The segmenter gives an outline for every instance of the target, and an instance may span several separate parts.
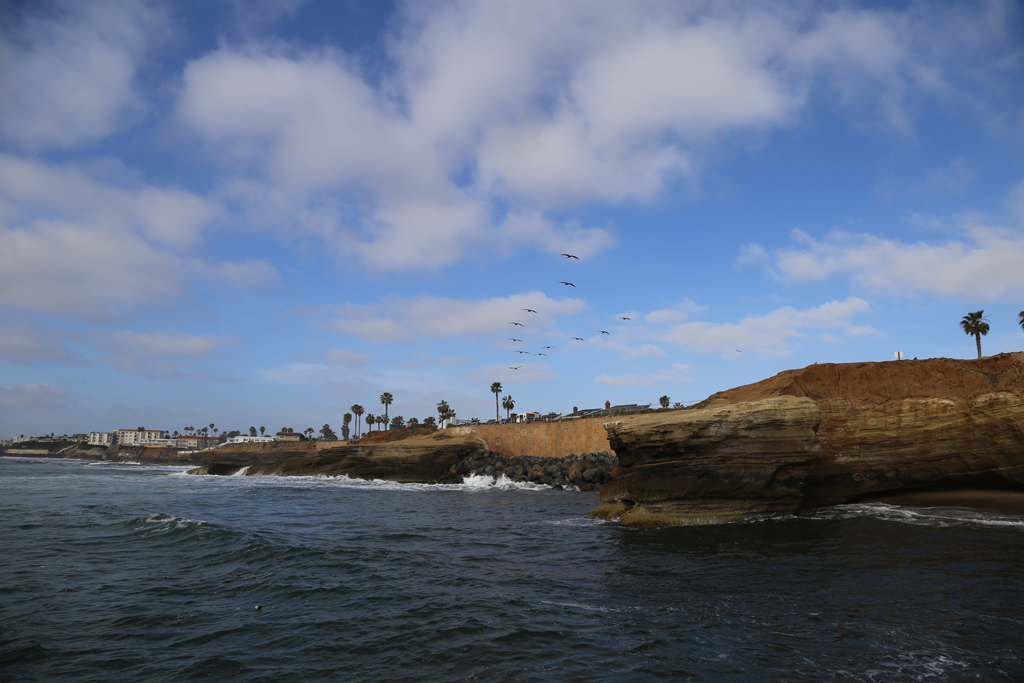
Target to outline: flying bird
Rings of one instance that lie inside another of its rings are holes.
[[[610,334],[609,332],[602,330],[601,329],[600,333],[605,334]]]
[[[549,354],[542,353],[538,353],[533,355],[543,356],[547,356]]]
[[[523,351],[521,350],[516,350],[515,352],[522,354],[529,354],[530,352]]]
[[[512,322],[508,323],[517,326],[523,326],[523,324],[518,322]]]
[[[552,346],[545,346],[541,348],[547,349],[550,349],[554,347]]]
[[[510,368],[508,369],[517,370],[519,369],[524,366],[521,365],[519,366],[507,366]]]
[[[533,309],[525,308],[526,309],[521,309],[527,312],[536,313],[537,313],[537,311]]]
[[[742,353],[742,350],[736,350],[736,352]]]
[[[521,339],[513,338],[507,338],[510,340],[514,342],[522,342],[522,340]]]
[[[576,287],[573,283],[562,281],[559,282],[562,284],[568,286]]]
[[[572,255],[573,254],[562,253],[561,255],[566,257],[570,259],[574,259],[579,260],[578,256]]]
[[[585,341],[585,339],[583,338],[578,337],[574,337],[574,340]]]
[[[625,320],[631,320],[631,318],[623,316],[620,316],[620,319]]]

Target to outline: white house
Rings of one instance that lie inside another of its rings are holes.
[[[228,439],[227,443],[256,443],[273,442],[275,437],[265,436],[256,436],[240,435]]]

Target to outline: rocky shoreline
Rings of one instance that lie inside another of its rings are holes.
[[[438,483],[462,484],[467,477],[478,476],[504,477],[514,482],[526,482],[551,486],[556,489],[565,489],[573,487],[582,491],[595,490],[607,484],[620,473],[618,458],[605,452],[571,455],[561,458],[522,456],[506,456],[490,451],[482,450],[452,466],[447,473]]]

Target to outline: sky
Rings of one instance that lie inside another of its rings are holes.
[[[966,313],[983,309],[992,329],[982,342],[985,354],[1024,350],[1018,314],[1024,307],[1024,7],[1013,1],[917,2],[452,1],[367,3],[350,0],[14,1],[0,1],[0,437],[136,428],[176,430],[216,424],[218,429],[338,427],[353,403],[380,415],[380,393],[393,393],[389,414],[424,419],[445,399],[461,418],[494,418],[493,381],[515,400],[515,411],[559,412],[626,403],[687,402],[812,363],[976,356],[975,342],[958,327]]]

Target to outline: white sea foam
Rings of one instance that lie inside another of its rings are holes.
[[[249,466],[244,466],[239,470],[232,475],[231,476],[239,477],[240,476],[246,476],[247,473],[249,469]]]

